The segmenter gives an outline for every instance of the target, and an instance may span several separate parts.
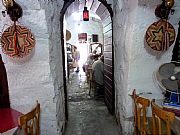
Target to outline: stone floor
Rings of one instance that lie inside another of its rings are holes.
[[[87,84],[85,75],[82,71],[78,73],[72,73],[69,80],[68,86],[68,90],[69,102],[68,101],[69,109],[69,119],[66,130],[65,135],[119,135],[118,128],[115,119],[112,115],[110,115],[105,105],[103,100],[97,100],[93,99],[93,97],[88,95],[89,89],[88,84]],[[91,95],[93,95],[92,92]]]

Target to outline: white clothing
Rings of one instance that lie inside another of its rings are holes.
[[[93,76],[96,82],[97,83],[101,85],[105,84],[104,83],[104,64],[100,59],[96,61],[95,61],[92,66],[93,74]]]

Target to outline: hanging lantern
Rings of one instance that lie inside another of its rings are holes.
[[[87,7],[84,7],[83,14],[83,21],[89,21],[89,10],[88,12]]]

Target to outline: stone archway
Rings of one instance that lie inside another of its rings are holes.
[[[106,20],[104,24],[104,26],[106,29],[104,34],[105,36],[105,45],[104,49],[105,61],[105,102],[111,114],[114,114],[115,106],[115,98],[114,81],[114,59],[112,39],[113,39],[112,34],[112,22],[113,12],[111,6],[106,1],[102,0],[96,0],[99,1],[101,3],[100,8],[106,8],[106,10],[102,11],[99,12],[100,16],[101,14],[103,18],[106,18]],[[74,1],[75,0],[68,0],[70,1],[65,1],[63,7],[61,11],[60,20],[61,36],[62,54],[65,54],[64,49],[64,39],[63,26],[64,16],[67,9]],[[63,65],[64,79],[63,77],[64,83],[65,102],[65,109],[66,119],[68,119],[68,114],[67,95],[67,91],[65,73],[65,55],[62,55],[63,63],[64,67]],[[103,14],[104,12],[104,16]],[[105,15],[106,14],[108,15]],[[111,83],[108,83],[109,82]]]

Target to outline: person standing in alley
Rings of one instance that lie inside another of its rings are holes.
[[[92,67],[93,77],[95,81],[96,85],[95,90],[95,94],[94,96],[98,98],[100,97],[100,98],[104,96],[104,56],[102,55],[98,60],[93,63]]]
[[[73,59],[74,57],[74,62],[73,66],[76,67],[76,71],[74,72],[79,72],[79,65],[78,61],[80,60],[80,52],[78,51],[76,45],[74,48]]]

